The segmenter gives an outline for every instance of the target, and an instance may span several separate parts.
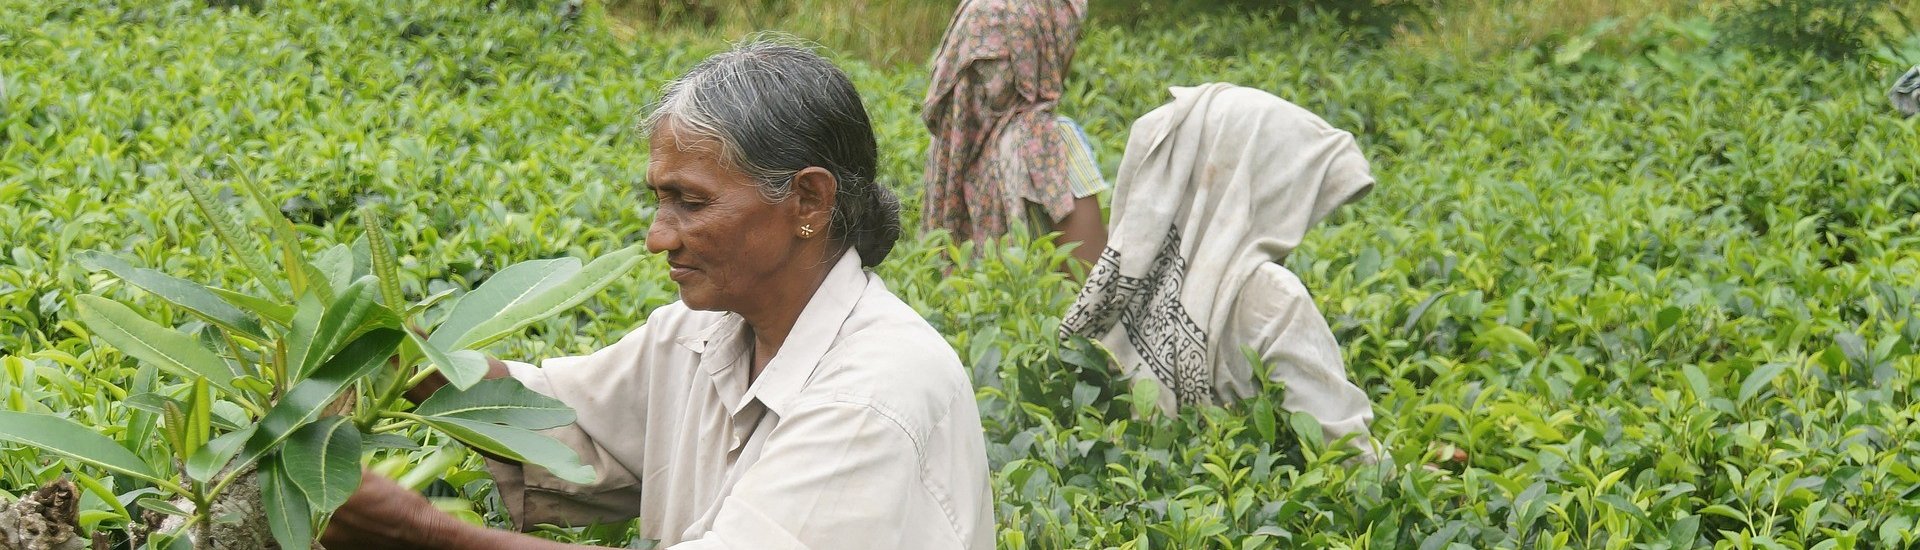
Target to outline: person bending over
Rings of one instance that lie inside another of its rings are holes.
[[[1267,378],[1285,385],[1284,409],[1309,413],[1318,420],[1329,440],[1350,434],[1363,462],[1378,456],[1367,434],[1373,411],[1367,395],[1348,380],[1337,341],[1300,279],[1280,263],[1302,240],[1307,230],[1340,206],[1365,196],[1375,181],[1352,136],[1298,106],[1260,90],[1216,83],[1172,89],[1173,99],[1135,122],[1116,180],[1112,211],[1112,238],[1061,324],[1062,337],[1076,334],[1097,340],[1113,354],[1124,374],[1163,386],[1160,406],[1222,404],[1256,395],[1263,389],[1247,353],[1268,367]]]

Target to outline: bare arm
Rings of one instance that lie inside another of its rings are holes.
[[[323,545],[332,548],[397,549],[450,549],[483,550],[493,549],[538,550],[584,548],[513,532],[472,525],[438,510],[422,496],[406,489],[393,481],[369,472],[363,476],[362,485],[334,515],[321,539]]]

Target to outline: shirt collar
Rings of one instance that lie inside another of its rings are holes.
[[[731,408],[736,408],[756,398],[776,414],[785,414],[787,406],[806,384],[864,292],[868,279],[857,253],[850,249],[843,254],[808,301],[778,351],[744,397]],[[724,353],[733,347],[727,340],[746,338],[747,328],[744,319],[736,314],[730,314],[694,335],[676,339],[679,344],[696,353]],[[708,373],[717,379],[737,364],[747,364],[751,359],[732,361],[702,360]]]

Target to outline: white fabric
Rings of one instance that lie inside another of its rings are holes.
[[[1239,353],[1248,348],[1268,370],[1266,379],[1283,384],[1285,391],[1281,406],[1284,410],[1308,412],[1318,420],[1328,442],[1349,434],[1357,434],[1350,443],[1361,452],[1362,462],[1374,462],[1377,443],[1371,441],[1368,426],[1373,418],[1370,400],[1362,390],[1348,381],[1338,342],[1305,287],[1294,273],[1277,263],[1265,263],[1244,284],[1237,305],[1221,337],[1223,353],[1233,355],[1216,362],[1215,395],[1224,401],[1251,398],[1262,391],[1249,362]]]
[[[489,463],[517,525],[579,524],[641,517],[641,535],[674,550],[714,549],[871,548],[992,549],[994,534],[984,435],[968,377],[950,346],[920,316],[890,293],[878,278],[861,270],[857,254],[848,251],[805,307],[784,345],[750,387],[747,382],[751,339],[744,321],[736,314],[692,311],[677,301],[654,312],[646,323],[615,344],[586,356],[547,360],[543,368],[509,362],[512,375],[532,389],[564,401],[578,411],[578,423],[545,432],[572,446],[600,475],[594,484],[578,485],[559,480],[541,468]]]
[[[1337,345],[1299,280],[1278,265],[1302,240],[1307,230],[1341,205],[1363,196],[1373,184],[1368,165],[1350,134],[1333,127],[1309,111],[1260,90],[1218,83],[1171,89],[1173,100],[1135,122],[1115,183],[1109,244],[1062,325],[1062,332],[1094,337],[1111,352],[1126,375],[1153,380],[1163,387],[1161,407],[1220,402],[1258,393],[1243,349],[1251,347],[1274,368],[1273,378],[1288,383],[1286,405],[1314,414],[1332,436],[1362,430],[1371,416],[1365,395],[1347,381]],[[1247,299],[1282,300],[1282,304],[1245,305]]]
[[[1889,98],[1898,111],[1907,116],[1912,116],[1920,113],[1920,65],[1916,65],[1900,77],[1889,91]]]

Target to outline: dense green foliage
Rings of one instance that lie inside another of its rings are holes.
[[[1542,547],[1899,547],[1920,517],[1920,358],[1920,123],[1892,115],[1882,95],[1888,79],[1920,52],[1913,36],[1874,55],[1836,62],[1710,46],[1718,29],[1701,21],[1651,23],[1624,56],[1558,56],[1543,47],[1467,61],[1350,46],[1339,29],[1260,16],[1212,15],[1175,24],[1092,28],[1081,47],[1064,112],[1085,122],[1109,168],[1117,162],[1128,122],[1166,99],[1164,86],[1222,80],[1268,89],[1357,134],[1381,183],[1371,196],[1333,216],[1287,262],[1306,282],[1343,343],[1351,373],[1377,402],[1374,430],[1392,460],[1356,468],[1277,408],[1283,388],[1250,402],[1163,418],[1145,409],[1085,345],[1053,338],[1076,285],[1049,269],[1067,256],[1044,241],[960,249],[937,233],[914,233],[879,271],[948,338],[973,370],[990,443],[1003,548]],[[481,8],[478,2],[349,2],[258,11],[208,9],[198,2],[127,2],[109,6],[0,1],[0,409],[58,414],[91,426],[149,461],[163,460],[149,414],[121,400],[156,375],[76,322],[77,296],[100,293],[137,305],[145,317],[192,330],[198,322],[74,260],[82,250],[106,250],[165,273],[243,289],[249,278],[195,214],[181,183],[187,175],[261,180],[314,252],[360,237],[349,213],[361,203],[387,203],[403,293],[411,298],[473,285],[518,260],[603,255],[640,241],[650,208],[632,194],[646,154],[629,127],[660,84],[717,46],[613,40],[594,9],[571,21],[545,9]],[[500,356],[529,358],[585,352],[620,335],[674,295],[655,257],[575,314],[551,319],[489,349]],[[879,128],[885,181],[905,193],[912,211],[926,137],[916,118],[921,68],[878,69],[847,61]],[[429,464],[483,515],[498,520],[473,458],[458,463],[433,439],[408,459]],[[9,446],[0,451],[0,491],[16,495],[67,470],[53,457]],[[110,529],[119,513],[94,490],[82,518]],[[624,527],[555,536],[622,541]],[[80,467],[122,493],[141,484]]]

